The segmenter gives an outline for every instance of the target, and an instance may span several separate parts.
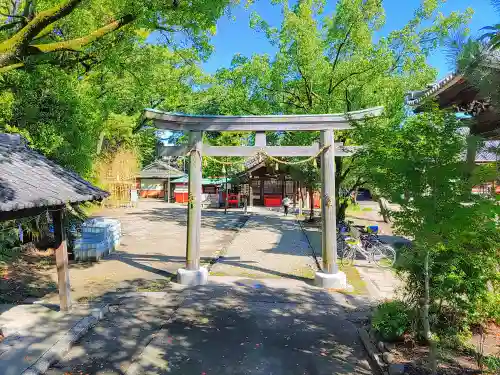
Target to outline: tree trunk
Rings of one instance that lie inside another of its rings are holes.
[[[428,343],[430,347],[429,354],[429,362],[431,366],[431,370],[433,375],[437,374],[437,349],[435,341],[432,336],[430,325],[429,315],[430,301],[430,285],[429,278],[430,280],[429,270],[430,256],[429,251],[427,248],[424,263],[424,297],[421,303],[422,307],[421,309],[423,330],[424,338]]]
[[[380,214],[381,214],[385,223],[390,223],[390,214],[389,216],[390,211],[388,205],[388,201],[384,198],[380,196],[377,196],[376,201],[378,202],[380,210]]]
[[[313,221],[314,219],[314,201],[313,188],[314,187],[310,186],[308,188],[309,197],[310,209],[310,214],[309,221]]]
[[[470,178],[475,167],[476,166],[475,161],[478,148],[478,142],[479,144],[478,137],[476,136],[468,136],[467,139],[466,163],[466,174],[468,178]]]
[[[359,188],[357,187],[356,187],[353,193],[355,195],[351,198],[353,199],[353,204],[357,205],[355,204],[357,204],[357,200],[358,192]]]
[[[337,206],[337,210],[336,217],[337,222],[345,220],[346,212],[348,205],[349,204],[345,201],[344,201]]]

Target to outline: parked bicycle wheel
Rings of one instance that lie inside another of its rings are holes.
[[[348,266],[353,264],[354,262],[356,251],[353,247],[347,244],[345,244],[344,250],[340,258],[340,264],[344,266]]]
[[[394,249],[388,245],[380,243],[372,246],[372,257],[377,266],[384,268],[390,267],[394,265],[396,258],[396,253]]]
[[[337,253],[339,257],[342,257],[342,255],[345,251],[347,247],[346,243],[345,242],[344,236],[340,234],[337,234]]]

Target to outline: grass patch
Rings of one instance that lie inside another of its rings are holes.
[[[367,290],[365,281],[361,277],[358,271],[354,266],[350,265],[347,266],[339,265],[339,269],[346,274],[348,284],[352,285],[355,290],[348,292],[344,292],[347,294],[360,295],[364,295],[368,294],[368,290]]]
[[[346,213],[351,212],[360,212],[361,210],[361,208],[359,204],[352,204],[348,206],[346,210]]]
[[[302,267],[302,268],[295,270],[294,270],[292,274],[295,276],[305,279],[309,279],[314,280],[315,278],[315,270],[314,270],[310,267]]]
[[[216,271],[218,272],[210,271],[209,274],[211,276],[230,276],[230,275],[224,272]]]
[[[161,280],[156,280],[149,282],[148,281],[145,285],[141,285],[136,288],[137,292],[160,292],[165,290],[167,286],[171,283],[171,279],[159,279]]]
[[[353,204],[349,205],[345,213],[367,212],[369,212],[373,211],[373,208],[371,207],[362,207],[358,204]]]

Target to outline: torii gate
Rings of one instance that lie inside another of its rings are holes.
[[[188,189],[189,200],[188,207],[186,258],[186,267],[178,270],[178,282],[187,285],[200,285],[208,282],[208,270],[200,265],[201,202],[202,184],[202,155],[212,156],[230,156],[249,157],[262,153],[276,157],[308,157],[316,155],[321,151],[321,168],[322,252],[323,272],[316,272],[315,279],[316,285],[327,288],[343,289],[347,287],[346,275],[338,270],[337,261],[335,192],[335,156],[349,156],[354,152],[354,148],[334,143],[334,130],[351,129],[350,120],[361,120],[378,116],[383,112],[383,106],[341,114],[317,115],[276,115],[254,116],[220,116],[175,114],[151,109],[145,109],[145,117],[152,120],[156,128],[177,131],[189,132],[189,145],[159,147],[159,156],[174,156],[189,155],[190,161],[189,166]],[[320,131],[320,145],[316,144],[309,146],[267,146],[265,131]],[[202,131],[241,131],[256,132],[255,146],[216,146],[202,145]]]

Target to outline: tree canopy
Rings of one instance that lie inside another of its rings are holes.
[[[37,64],[45,60],[48,54],[51,60],[54,53],[70,57],[84,64],[97,58],[99,48],[116,49],[119,44],[134,41],[154,31],[161,32],[164,43],[177,44],[179,32],[201,51],[206,52],[210,50],[208,38],[214,27],[216,20],[222,15],[229,2],[225,0],[208,1],[198,0],[187,2],[175,0],[162,1],[154,0],[139,1],[131,0],[95,0],[90,1],[74,0],[44,0],[40,1],[26,0],[2,0],[0,17],[4,22],[0,29],[0,67],[2,71],[23,67],[29,64]]]
[[[0,19],[3,25],[0,29],[0,130],[21,133],[39,150],[48,156],[88,177],[92,177],[94,160],[121,147],[136,147],[144,164],[154,159],[155,134],[140,115],[145,107],[160,107],[166,110],[190,112],[192,104],[200,100],[195,88],[208,80],[198,65],[210,51],[209,37],[214,31],[215,22],[229,5],[226,1],[161,2],[157,1],[140,2],[123,0],[89,1],[2,1],[0,5]]]
[[[385,116],[395,123],[403,119],[405,111],[403,98],[406,92],[422,87],[435,78],[436,71],[426,63],[426,58],[455,30],[459,29],[469,21],[472,11],[468,10],[464,13],[454,12],[445,17],[438,11],[442,1],[426,1],[416,10],[412,19],[400,30],[395,30],[385,37],[378,37],[377,33],[385,23],[384,10],[381,1],[338,1],[333,14],[324,14],[324,1],[312,0],[303,0],[291,7],[285,2],[277,2],[283,13],[283,20],[280,26],[272,26],[258,14],[252,14],[251,23],[257,32],[263,32],[276,49],[275,55],[234,56],[230,69],[219,69],[215,75],[216,83],[208,92],[221,114],[310,114],[343,112],[381,105],[385,106]],[[364,185],[367,181],[359,171],[367,161],[357,157],[346,159],[338,157],[336,161],[337,189],[344,188],[348,191]],[[276,142],[282,144],[306,145],[318,139],[318,133],[293,132],[275,135]],[[311,187],[317,184],[319,176],[314,166],[306,165],[293,172]],[[336,141],[351,144],[355,139],[353,132],[336,132]],[[341,218],[347,204],[338,199],[337,206]]]

